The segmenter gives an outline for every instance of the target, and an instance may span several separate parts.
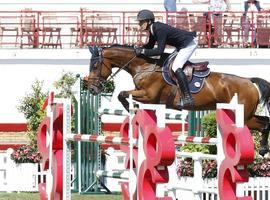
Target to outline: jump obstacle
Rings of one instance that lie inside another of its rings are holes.
[[[92,136],[80,134],[71,134],[71,101],[66,99],[54,99],[51,94],[47,106],[47,115],[40,126],[39,131],[39,149],[43,156],[43,169],[47,171],[47,176],[46,183],[40,184],[41,199],[71,199],[71,191],[70,187],[71,183],[70,173],[71,159],[71,141],[90,142],[98,146],[96,142],[100,143],[119,144],[122,151],[127,152],[126,161],[126,170],[115,172],[108,172],[100,170],[95,170],[95,176],[98,177],[104,176],[109,177],[121,178],[129,181],[122,184],[122,189],[123,199],[133,199],[134,196],[138,199],[156,199],[156,188],[161,183],[168,183],[165,188],[169,190],[169,197],[159,196],[162,199],[173,199],[177,198],[177,192],[185,186],[174,185],[167,168],[174,162],[175,156],[191,156],[181,152],[175,152],[175,141],[186,142],[193,142],[207,144],[218,145],[218,155],[211,159],[218,159],[219,167],[219,181],[217,194],[221,200],[236,199],[236,184],[240,182],[245,182],[249,180],[246,165],[253,162],[254,154],[253,142],[249,130],[243,124],[243,106],[236,103],[236,98],[229,104],[221,104],[217,106],[217,119],[219,126],[219,134],[217,138],[208,138],[186,137],[183,136],[175,137],[164,123],[165,116],[155,115],[155,111],[148,109],[138,110],[136,114],[131,113],[123,123],[120,132],[121,137]],[[205,192],[211,192],[197,185],[191,189],[194,194],[194,199],[200,199],[200,193]],[[200,182],[201,177],[200,172],[195,174],[194,180],[195,184]],[[193,154],[192,157],[197,157],[197,161],[201,161],[207,155]],[[200,162],[196,162],[194,168],[200,168]],[[252,199],[249,197],[244,197],[240,199]],[[155,110],[162,110],[160,106]],[[162,112],[164,113],[165,107]]]

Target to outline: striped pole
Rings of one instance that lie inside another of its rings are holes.
[[[217,145],[217,138],[203,137],[187,136],[179,135],[181,136],[175,135],[174,136],[174,140],[177,142],[191,143],[198,144],[213,145]]]
[[[69,141],[75,141],[90,142],[94,142],[112,144],[116,144],[129,145],[129,138],[118,137],[114,136],[91,135],[81,134],[68,134],[66,138]],[[216,145],[217,143],[217,138],[203,137],[188,136],[178,135],[174,135],[174,138],[175,142],[188,143],[200,144],[211,145]],[[138,140],[136,139],[134,139],[133,144],[133,146],[137,146],[138,142]]]
[[[186,120],[182,118],[182,114],[177,114],[165,113],[165,119],[172,120]]]
[[[104,115],[102,114],[109,115],[126,116],[130,116],[129,115],[125,110],[115,109],[110,109],[104,108],[106,109],[100,109],[98,110],[99,114]],[[178,114],[166,113],[165,115],[165,119],[172,120],[184,120],[184,121],[186,120],[182,118],[183,116],[182,114]]]
[[[95,135],[77,134],[67,134],[66,139],[69,141],[75,141],[90,142],[107,143],[112,144],[116,144],[129,145],[129,138],[118,137],[112,136],[107,136]],[[134,139],[133,142],[133,146],[137,146],[137,139]]]
[[[126,111],[117,109],[113,110],[114,109],[99,109],[99,114],[113,115],[122,116],[129,116],[129,115]]]
[[[206,154],[199,152],[182,152],[176,151],[176,156],[177,158],[181,157],[188,158],[193,158],[194,161],[194,158],[206,159],[213,160],[217,160],[217,155],[207,154]]]
[[[103,170],[99,170],[96,172],[96,176],[99,177],[105,177],[116,178],[120,179],[129,180],[129,171],[125,170],[119,170],[107,171]]]

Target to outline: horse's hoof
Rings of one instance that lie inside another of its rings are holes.
[[[264,155],[264,159],[269,160],[270,160],[270,152],[268,152],[268,153]]]
[[[263,158],[265,155],[266,154],[269,152],[269,146],[261,146],[259,150],[259,153]]]
[[[135,103],[133,103],[133,107],[136,109],[139,109],[139,104]]]

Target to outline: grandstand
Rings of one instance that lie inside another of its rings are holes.
[[[92,44],[105,45],[110,45],[116,43],[133,45],[137,44],[141,45],[147,41],[147,35],[139,30],[135,19],[136,13],[141,9],[149,9],[154,10],[157,20],[162,22],[169,23],[173,26],[191,31],[197,31],[200,47],[235,47],[237,48],[245,46],[243,43],[243,3],[241,0],[236,0],[232,2],[232,10],[227,12],[222,13],[221,20],[216,21],[211,18],[212,13],[208,11],[208,4],[202,3],[194,3],[190,0],[185,0],[177,1],[178,12],[174,13],[168,13],[164,12],[163,0],[150,0],[146,2],[133,0],[127,1],[116,0],[112,1],[71,1],[66,2],[61,0],[53,1],[16,1],[0,2],[0,47],[7,48],[82,48]],[[257,46],[269,47],[269,13],[266,11],[252,17],[251,22],[254,26],[252,26],[248,34],[250,46],[254,47],[253,41],[256,36],[253,33],[258,23],[257,40]],[[221,36],[216,34],[216,29],[221,26],[223,27]],[[222,37],[219,44],[213,45],[218,37]],[[263,5],[268,6],[270,2]],[[181,11],[184,7],[186,11]]]
[[[157,11],[164,11],[163,0],[150,0],[146,1],[140,0],[127,0],[129,1],[121,0],[95,0],[91,1],[83,0],[77,0],[79,1],[71,0],[67,1],[61,0],[46,0],[36,1],[24,0],[20,1],[12,0],[7,1],[0,1],[1,10],[11,10],[22,9],[31,7],[35,10],[45,9],[50,10],[75,10],[79,9],[83,7],[93,10],[101,11],[136,11],[142,9],[151,9]],[[201,0],[176,0],[177,4],[177,10],[180,11],[182,7],[186,8],[190,11],[208,11],[208,4],[204,3],[197,3]],[[232,10],[237,11],[243,11],[243,0],[231,0]],[[269,5],[270,3],[265,0],[259,1]]]

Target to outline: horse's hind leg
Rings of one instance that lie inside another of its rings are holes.
[[[269,152],[268,138],[270,129],[269,117],[263,116],[254,115],[252,119],[249,120],[246,124],[250,129],[259,131],[260,133],[261,131],[261,137],[259,153],[262,157],[263,156]]]

